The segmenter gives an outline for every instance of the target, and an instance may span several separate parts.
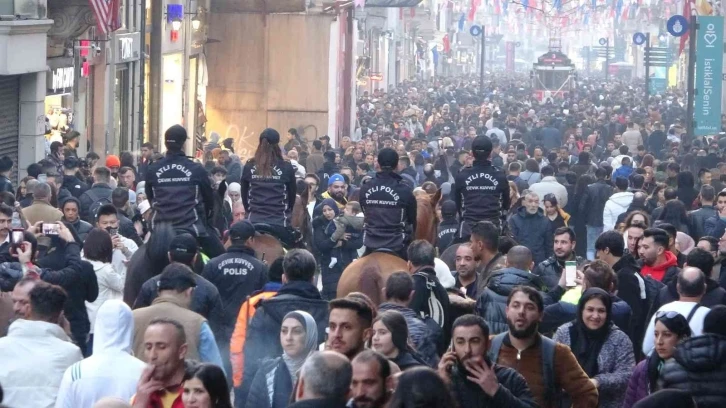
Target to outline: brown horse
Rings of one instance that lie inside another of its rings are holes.
[[[361,292],[369,296],[376,305],[382,303],[383,299],[382,291],[389,276],[396,272],[408,270],[406,261],[394,255],[379,252],[370,254],[351,263],[343,272],[338,284],[337,297],[344,297],[353,292]],[[417,198],[417,222],[415,239],[422,239],[434,244],[438,225],[435,209],[441,194],[440,190],[433,196],[425,195]]]
[[[255,254],[258,259],[263,260],[270,266],[277,258],[284,256],[285,251],[282,245],[276,237],[266,234],[257,233],[254,239],[250,242],[249,246],[255,250]],[[303,242],[310,242],[307,212],[306,205],[298,194],[292,213],[292,223],[293,227],[300,229],[303,235]]]

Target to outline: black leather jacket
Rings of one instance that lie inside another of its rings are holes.
[[[537,265],[532,273],[540,277],[547,287],[551,290],[557,286],[563,270],[564,268],[564,263],[561,264],[555,256],[552,256]],[[576,255],[575,260],[579,268],[585,261],[585,259]]]
[[[587,226],[596,227],[601,227],[604,225],[603,220],[603,214],[605,205],[612,193],[613,189],[605,180],[599,180],[588,186],[580,203],[579,210],[580,214],[587,214],[585,219]]]

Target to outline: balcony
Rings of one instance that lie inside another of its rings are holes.
[[[0,0],[0,21],[25,20],[44,20],[47,16],[47,4],[46,0]]]

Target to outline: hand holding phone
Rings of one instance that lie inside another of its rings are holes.
[[[565,272],[566,276],[565,279],[565,283],[567,287],[574,287],[578,284],[576,283],[577,271],[577,266],[575,261],[565,261]]]
[[[42,223],[41,230],[43,235],[58,235],[59,233],[59,225],[56,223]]]

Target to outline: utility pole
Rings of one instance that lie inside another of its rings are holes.
[[[485,65],[485,48],[486,34],[485,27],[483,24],[481,27],[481,57],[480,55],[481,60],[480,81],[480,93],[484,94],[484,87]]]
[[[163,22],[164,18],[163,11],[164,0],[152,0],[151,9],[152,28],[150,42],[150,76],[149,99],[149,141],[154,144],[158,151],[162,151],[163,140],[160,137],[160,123],[161,119],[160,115],[161,95],[162,69],[163,63],[162,48]]]
[[[689,141],[692,139],[694,133],[695,125],[693,121],[694,109],[695,87],[695,74],[696,52],[696,39],[698,27],[697,19],[693,13],[689,17],[689,40],[688,66],[687,89],[687,104],[686,127],[686,134]]]

